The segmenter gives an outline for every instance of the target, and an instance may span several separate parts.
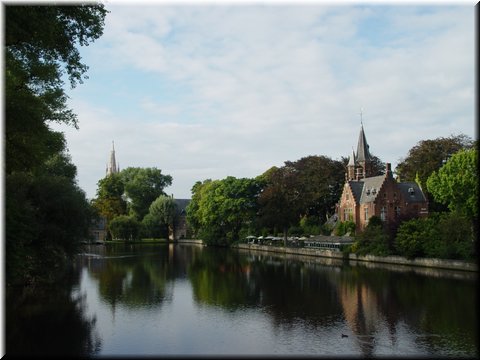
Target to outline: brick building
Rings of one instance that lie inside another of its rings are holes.
[[[386,222],[390,222],[401,216],[421,217],[428,215],[428,203],[422,189],[414,182],[397,182],[393,177],[390,163],[386,163],[386,170],[384,175],[372,176],[372,159],[362,124],[360,132],[356,154],[353,150],[346,168],[346,179],[341,197],[337,207],[337,216],[340,221],[355,221],[357,231],[364,229],[372,216],[377,216]]]

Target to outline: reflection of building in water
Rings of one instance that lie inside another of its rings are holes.
[[[363,355],[368,357],[373,355],[373,351],[375,347],[375,342],[374,335],[379,331],[379,326],[382,322],[383,318],[377,307],[377,294],[364,284],[355,284],[348,282],[342,282],[338,288],[338,293],[342,307],[344,312],[345,318],[351,330],[355,335]]]

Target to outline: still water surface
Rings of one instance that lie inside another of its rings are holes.
[[[34,293],[9,294],[6,304],[6,354],[27,352],[101,356],[134,355],[254,355],[381,356],[385,355],[430,356],[477,356],[476,273],[358,264],[348,264],[332,259],[279,255],[202,247],[197,245],[166,245],[149,245],[89,246],[77,258],[76,267],[69,284],[63,284],[61,289],[36,289]]]

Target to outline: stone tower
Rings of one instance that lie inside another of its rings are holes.
[[[361,126],[357,148],[356,158],[357,172],[357,180],[371,176],[371,156],[369,152],[369,146],[366,140],[365,133],[364,134],[363,123]]]
[[[372,159],[371,155],[369,151],[369,146],[367,142],[362,123],[361,127],[356,152],[352,148],[352,153],[350,157],[347,166],[346,177],[346,181],[359,180],[372,176]]]
[[[112,174],[118,173],[120,170],[118,165],[117,167],[115,156],[114,142],[112,140],[112,149],[110,155],[109,163],[107,164],[106,171],[106,175],[108,176]]]

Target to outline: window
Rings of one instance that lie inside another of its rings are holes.
[[[349,194],[347,191],[345,198],[346,196],[346,200],[349,200]]]
[[[395,209],[395,214],[397,217],[400,216],[401,210],[402,209],[398,206],[396,206]]]
[[[387,210],[385,206],[384,205],[381,209],[380,217],[382,221],[385,221],[386,220],[386,216]]]
[[[368,220],[368,207],[365,207],[364,210],[364,219],[367,220]]]

